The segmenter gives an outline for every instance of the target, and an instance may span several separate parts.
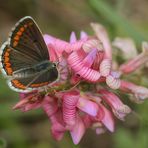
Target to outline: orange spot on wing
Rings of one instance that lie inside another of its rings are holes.
[[[17,80],[12,80],[12,85],[13,83],[14,87],[22,89],[25,89],[27,87],[22,84]]]
[[[8,48],[7,51],[8,52],[10,52],[12,50]]]
[[[9,57],[5,57],[4,59],[4,63],[10,62],[9,61]]]
[[[5,63],[6,67],[10,67],[12,65],[9,63]]]
[[[9,55],[9,52],[7,50],[4,55],[6,57],[10,56]]]
[[[14,41],[13,43],[13,47],[16,47],[18,43],[18,41]]]
[[[6,72],[7,70],[8,75],[11,75],[13,71],[12,70],[10,67],[6,67]]]
[[[22,32],[20,31],[19,30],[16,34],[20,36],[22,35]]]
[[[20,30],[22,32],[26,29],[23,27],[21,27]]]
[[[20,37],[17,35],[14,37],[15,38],[13,39],[18,41]]]
[[[48,84],[48,82],[42,82],[44,83],[32,84],[31,87],[39,87],[44,86]]]

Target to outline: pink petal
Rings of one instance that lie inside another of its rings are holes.
[[[82,31],[80,33],[80,39],[84,39],[88,38],[88,36],[86,32]]]
[[[100,72],[101,76],[104,76],[105,77],[109,75],[111,71],[112,65],[111,60],[109,59],[103,59],[101,63],[100,64]]]
[[[97,71],[87,67],[84,65],[80,57],[79,57],[77,52],[73,52],[68,58],[68,62],[71,67],[75,72],[76,73],[78,74],[83,78],[89,81],[93,82],[97,81],[100,77],[100,73]]]
[[[136,85],[133,83],[127,81],[123,81],[122,79],[120,89],[121,90],[125,92],[131,93],[136,97],[132,99],[134,100],[132,101],[138,102],[136,103],[141,103],[139,102],[143,101],[148,98],[148,88],[141,86]]]
[[[51,127],[51,131],[53,138],[54,138],[59,141],[60,140],[62,139],[65,131],[65,129],[62,125],[58,123],[54,123],[54,125],[53,123]]]
[[[114,127],[115,129],[114,124],[114,122],[111,112],[102,105],[101,104],[101,108],[104,110],[104,114],[105,112],[103,119],[101,120],[102,122],[105,126],[110,132],[114,132]]]
[[[50,35],[46,34],[44,35],[43,36],[44,40],[47,46],[49,44],[54,44],[55,38]]]
[[[99,109],[97,104],[93,102],[88,100],[88,99],[80,97],[77,104],[77,107],[81,110],[87,113],[92,116],[96,116]]]
[[[64,50],[65,52],[70,53],[72,51],[80,50],[82,46],[86,41],[86,39],[84,40],[78,40],[77,42],[73,43],[69,43],[65,41],[58,39],[56,39],[54,43],[55,50],[59,53],[63,53]]]
[[[79,98],[79,94],[73,95],[75,94],[69,93],[67,95],[66,93],[63,97],[63,119],[66,124],[71,126],[75,124],[76,120],[76,105],[78,101]]]
[[[103,52],[103,48],[102,43],[100,40],[96,39],[90,39],[88,40],[84,43],[82,47],[85,52],[88,53],[93,49],[97,49],[99,53],[100,52]]]
[[[75,43],[77,40],[75,32],[71,32],[70,39],[70,43]]]
[[[55,51],[57,50],[55,50],[53,45],[51,44],[49,44],[47,45],[49,53],[50,61],[54,62],[55,61],[59,61],[59,57],[62,56],[60,54]]]
[[[109,105],[111,106],[113,111],[117,118],[121,119],[119,120],[124,120],[124,117],[131,112],[131,109],[126,105],[124,105],[118,97],[119,96],[117,96],[113,93],[106,90],[103,90],[103,89],[98,92],[101,94],[101,98],[105,100],[108,104]]]
[[[74,143],[74,144],[78,144],[83,136],[85,132],[85,128],[84,124],[82,120],[79,116],[77,116],[77,120],[76,123],[73,128],[70,132],[72,139]]]
[[[90,116],[91,115],[85,114],[86,115],[82,116],[82,119],[85,126],[85,128],[87,128],[91,127],[91,126],[93,122]]]
[[[91,26],[95,33],[97,37],[97,38],[101,40],[103,44],[105,52],[105,58],[112,59],[112,50],[110,41],[106,30],[101,24],[93,23],[91,23]]]
[[[43,109],[46,113],[49,117],[50,116],[54,114],[58,109],[57,102],[55,98],[52,98],[48,96],[45,96],[44,100],[42,104]]]
[[[37,109],[41,107],[41,103],[39,102],[35,102],[37,103],[27,104],[25,105],[23,111],[25,112],[33,109]]]
[[[91,67],[96,57],[97,51],[97,49],[92,49],[84,59],[83,61],[84,65],[88,67],[89,69]]]

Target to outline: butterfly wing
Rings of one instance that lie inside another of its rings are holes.
[[[43,72],[42,72],[39,74],[34,74],[33,76],[21,79],[16,79],[10,80],[8,81],[8,85],[14,90],[20,92],[29,92],[33,90],[38,89],[44,86],[46,86],[51,83],[55,81],[58,77],[58,72],[56,68],[52,68],[54,69],[47,70]]]
[[[57,79],[58,75],[57,69],[55,67],[55,72],[51,70],[40,74],[41,75],[35,74],[31,76],[18,79],[19,78],[13,77],[13,72],[23,69],[31,67],[42,62],[46,60],[49,60],[49,56],[47,47],[42,36],[42,34],[34,20],[30,17],[28,16],[23,18],[15,25],[15,26],[9,38],[8,42],[2,45],[1,56],[1,61],[0,66],[2,67],[2,71],[6,76],[10,76],[10,78],[8,81],[10,87],[16,91],[25,92],[30,91],[33,89],[44,86],[51,82],[52,82]]]
[[[4,43],[2,47],[1,62],[1,68],[3,73],[8,76],[12,76],[15,71],[28,67],[30,67],[38,62],[37,60],[33,58],[31,54],[29,55],[31,56],[26,55],[25,53],[19,52],[15,49],[9,46],[7,42],[5,44]]]
[[[15,25],[14,29],[13,29],[9,39],[9,43],[11,47],[16,49],[18,51],[28,56],[31,56],[39,62],[41,61],[48,60],[49,60],[49,56],[47,47],[44,40],[42,36],[42,34],[39,28],[33,19],[29,16],[23,18]]]

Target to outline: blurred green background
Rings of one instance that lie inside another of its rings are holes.
[[[93,33],[90,27],[90,22],[97,22],[101,23],[105,26],[109,33],[111,40],[116,36],[127,37],[132,37],[139,48],[142,40],[148,40],[148,0],[0,0],[0,45],[6,40],[11,29],[18,20],[22,17],[28,15],[32,16],[38,23],[43,33],[47,33],[65,40],[68,40],[71,31],[75,31],[79,36],[79,31],[82,30],[86,31],[90,34]],[[128,116],[125,122],[116,121],[116,131],[112,134],[108,132],[100,136],[96,135],[94,131],[90,129],[86,133],[79,145],[74,146],[68,133],[60,143],[53,140],[50,134],[50,124],[47,118],[41,110],[36,110],[25,113],[21,113],[20,111],[13,111],[12,107],[18,100],[18,94],[10,90],[6,84],[6,82],[0,74],[0,148],[8,147],[9,148],[134,148],[148,148],[148,101],[146,101],[142,104],[138,105],[130,102],[127,98],[125,100],[135,112]],[[141,77],[142,81],[139,82],[148,87],[148,79],[145,77]],[[144,69],[146,74],[148,69]]]

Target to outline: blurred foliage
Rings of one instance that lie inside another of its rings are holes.
[[[98,22],[103,24],[108,31],[111,39],[117,36],[127,37],[132,37],[137,45],[140,46],[142,40],[148,40],[148,0],[109,0],[111,1],[103,0],[74,0],[23,0],[0,0],[0,16],[1,20],[0,27],[0,43],[4,42],[7,38],[9,32],[16,22],[23,16],[30,15],[37,21],[43,33],[48,33],[54,36],[67,40],[71,31],[75,31],[79,35],[80,30],[84,30],[91,34],[93,33],[89,25],[91,22]],[[53,140],[50,134],[50,124],[47,118],[41,110],[37,110],[24,113],[17,111],[12,111],[12,106],[18,101],[18,94],[10,90],[7,85],[5,80],[0,75],[0,144],[0,148],[10,147],[11,148],[84,148],[98,148],[96,147],[105,148],[144,148],[148,148],[148,120],[147,111],[148,101],[139,105],[130,102],[126,99],[123,101],[129,104],[134,111],[124,122],[117,121],[116,128],[116,132],[112,134],[108,133],[98,136],[92,130],[88,130],[79,145],[75,146],[72,142],[70,137],[67,133],[63,140],[59,142]],[[143,85],[148,86],[148,79],[144,77],[139,77],[140,81],[137,81]],[[123,99],[127,97],[123,95]]]

